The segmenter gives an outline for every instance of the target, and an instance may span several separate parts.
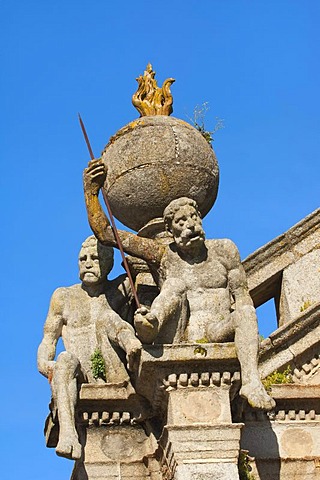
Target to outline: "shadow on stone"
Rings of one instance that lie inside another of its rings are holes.
[[[247,422],[243,428],[241,442],[241,448],[249,451],[250,457],[254,457],[256,466],[260,480],[280,480],[280,465],[281,467],[279,446],[276,434],[273,430],[270,420],[267,420],[262,422]]]

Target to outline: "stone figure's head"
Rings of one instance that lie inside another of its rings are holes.
[[[166,228],[172,235],[177,246],[181,249],[189,249],[204,242],[205,236],[202,226],[201,216],[196,201],[186,197],[181,197],[181,198],[171,201],[164,211],[163,216]]]
[[[113,248],[102,245],[96,238],[95,236],[89,236],[84,242],[79,253],[79,276],[82,282],[89,285],[100,283],[105,280],[108,274],[111,270],[113,266]]]

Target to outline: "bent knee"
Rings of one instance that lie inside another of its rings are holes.
[[[80,366],[80,362],[78,358],[73,354],[69,352],[65,351],[62,351],[57,358],[56,364],[55,367],[56,370],[66,369],[71,370],[75,370]]]

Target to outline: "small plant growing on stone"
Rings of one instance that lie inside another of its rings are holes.
[[[193,114],[193,118],[187,117],[193,125],[202,135],[209,144],[214,140],[213,135],[220,129],[224,128],[224,122],[221,118],[215,117],[216,121],[216,125],[212,131],[207,130],[204,123],[206,114],[209,109],[209,102],[204,102],[204,103],[195,107]]]
[[[207,337],[202,337],[201,339],[197,339],[195,342],[199,344],[206,343],[210,343]]]
[[[204,347],[200,346],[199,346],[194,349],[194,354],[200,354],[203,356],[207,356],[207,351]],[[203,338],[196,340],[195,343],[200,344],[209,343],[209,342],[208,338],[204,337]]]
[[[249,463],[248,451],[240,451],[240,453],[238,463],[239,479],[242,480],[255,480],[255,477],[251,472],[252,469]]]
[[[270,392],[272,384],[288,384],[293,383],[292,373],[290,365],[282,372],[277,371],[277,370],[265,378],[262,382],[267,392]]]
[[[93,377],[96,379],[100,378],[101,379],[105,381],[106,381],[106,368],[104,359],[100,350],[100,349],[96,348],[94,352],[90,357],[91,361],[91,366]]]
[[[312,304],[313,303],[309,300],[308,300],[304,301],[304,302],[300,308],[300,312],[302,312],[309,308]]]
[[[194,349],[194,353],[195,355],[199,354],[206,357],[207,355],[207,350],[203,347],[199,346]]]

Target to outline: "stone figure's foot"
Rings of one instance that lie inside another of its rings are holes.
[[[76,460],[81,458],[82,450],[81,444],[79,443],[78,438],[74,438],[73,436],[67,436],[67,438],[63,439],[59,439],[59,441],[57,445],[56,450],[57,455],[70,459]]]
[[[141,349],[142,347],[141,343],[137,338],[133,337],[126,342],[127,363],[127,367],[129,371],[133,371],[139,365],[139,361],[141,353]]]
[[[240,396],[247,399],[248,402],[251,407],[268,411],[273,409],[276,404],[273,398],[268,395],[260,381],[254,381],[247,384],[243,385],[240,391]]]

